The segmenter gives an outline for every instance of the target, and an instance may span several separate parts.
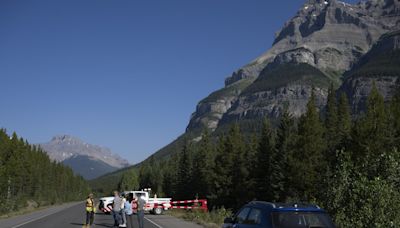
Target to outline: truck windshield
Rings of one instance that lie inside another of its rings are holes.
[[[272,212],[272,216],[274,228],[312,228],[310,227],[317,228],[333,228],[335,227],[330,218],[326,213],[320,212],[292,212],[288,211],[288,212],[283,211],[281,212]]]

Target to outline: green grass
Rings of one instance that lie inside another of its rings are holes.
[[[220,228],[225,218],[228,217],[232,216],[232,212],[223,208],[219,209],[216,209],[209,212],[204,212],[196,210],[194,211],[183,210],[179,210],[173,209],[174,210],[167,211],[167,214],[175,217],[183,219],[187,221],[193,222],[201,225],[207,228]]]

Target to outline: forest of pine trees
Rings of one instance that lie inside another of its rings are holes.
[[[256,132],[252,135],[242,135],[238,125],[233,125],[227,133],[217,136],[217,141],[205,130],[199,143],[188,141],[181,151],[176,153],[166,160],[158,162],[151,158],[138,169],[138,180],[140,188],[152,187],[154,193],[179,199],[208,198],[210,208],[228,208],[235,210],[247,202],[255,199],[276,202],[309,202],[318,204],[329,212],[339,227],[400,227],[400,221],[400,154],[398,150],[400,143],[400,95],[396,94],[390,102],[385,102],[374,85],[368,98],[366,112],[352,119],[348,101],[345,93],[337,97],[333,88],[330,87],[326,108],[323,112],[317,109],[314,94],[309,100],[306,113],[298,119],[293,119],[285,109],[275,127],[268,119],[263,120],[261,132]]]
[[[26,207],[28,201],[35,201],[39,206],[52,204],[75,200],[83,200],[87,195],[90,189],[87,183],[82,177],[74,175],[71,169],[49,159],[48,155],[39,148],[28,143],[14,133],[11,138],[3,128],[0,132],[0,206],[0,215]]]

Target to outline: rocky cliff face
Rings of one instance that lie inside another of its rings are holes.
[[[251,78],[246,78],[231,84],[222,89],[211,94],[206,98],[199,102],[196,108],[196,110],[192,115],[188,126],[186,131],[201,131],[204,129],[209,129],[212,131],[216,129],[222,117],[231,107],[243,90],[255,80]]]
[[[338,92],[344,92],[347,94],[353,112],[358,113],[365,110],[367,97],[371,90],[373,85],[374,84],[387,101],[392,97],[399,85],[400,69],[400,30],[383,36],[363,58],[361,58],[359,62],[349,73]]]
[[[208,100],[200,102],[188,126],[187,131],[198,129],[204,126],[214,131],[217,126],[234,120],[249,119],[266,115],[273,117],[279,116],[280,110],[286,105],[294,116],[299,116],[304,112],[306,103],[309,97],[312,85],[315,89],[318,103],[322,107],[326,98],[327,87],[330,83],[341,84],[341,77],[343,73],[355,68],[361,57],[365,55],[383,34],[397,30],[400,25],[400,4],[398,0],[370,0],[354,5],[335,0],[308,0],[292,19],[290,19],[276,35],[273,46],[266,52],[247,65],[238,70],[225,80],[225,90],[231,86],[244,80],[250,80],[255,81],[228,95],[220,92],[218,99],[212,101]],[[308,68],[306,74],[302,73],[296,76],[285,70],[284,66],[299,68]]]
[[[94,160],[98,160],[103,162],[113,167],[117,168],[121,168],[125,167],[129,165],[128,161],[122,158],[118,155],[111,152],[111,150],[107,148],[89,144],[84,142],[78,138],[72,136],[66,135],[54,136],[51,141],[47,143],[43,143],[38,145],[48,154],[51,159],[60,162],[78,155],[82,156],[86,156]]]

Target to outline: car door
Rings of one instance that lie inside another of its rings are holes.
[[[249,207],[244,207],[237,213],[234,219],[232,226],[232,228],[240,228],[244,227],[246,220],[248,215],[251,210],[251,208]]]
[[[258,208],[251,208],[245,220],[242,224],[240,224],[239,228],[265,228],[262,223],[262,219],[263,213],[262,215],[262,210]]]

